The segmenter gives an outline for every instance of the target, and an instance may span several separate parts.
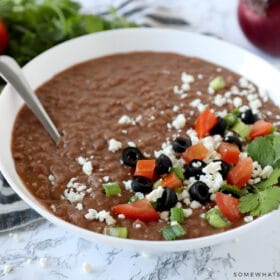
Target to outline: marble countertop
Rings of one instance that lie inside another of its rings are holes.
[[[214,280],[235,279],[280,279],[280,241],[279,214],[267,219],[257,231],[247,233],[231,241],[216,246],[178,253],[156,255],[149,255],[144,252],[136,252],[117,249],[112,248],[82,239],[59,228],[43,220],[27,227],[10,233],[0,235],[0,279],[10,280],[23,279],[94,279],[101,280],[105,279],[158,280],[165,279],[172,280],[189,279]],[[208,32],[249,50],[261,56],[280,69],[280,60],[269,56],[262,53],[249,44],[239,29],[236,17],[236,1],[210,0],[206,1],[186,0],[173,1],[172,8],[169,0],[143,0],[138,2],[154,5],[160,5],[174,10],[188,19],[191,24],[190,30],[202,32]],[[95,5],[96,10],[102,11],[106,5],[119,3],[116,1],[88,1],[83,1],[86,8],[91,8]],[[85,263],[90,264],[91,271],[85,272]],[[5,274],[3,269],[12,271]]]

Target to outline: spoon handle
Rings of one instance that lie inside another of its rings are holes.
[[[22,98],[30,109],[40,121],[49,134],[53,141],[58,144],[60,137],[60,135],[57,129],[45,110],[38,98],[34,92],[25,78],[22,71],[20,67],[14,59],[8,56],[0,56],[0,74],[16,91]]]

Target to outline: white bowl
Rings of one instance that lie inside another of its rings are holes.
[[[192,33],[169,30],[138,28],[140,29],[128,29],[109,31],[81,37],[61,44],[45,52],[34,59],[24,67],[24,72],[31,85],[34,89],[51,78],[57,73],[74,64],[94,58],[115,53],[137,51],[168,51],[190,56],[195,56],[226,67],[246,77],[256,84],[269,90],[271,98],[278,104],[280,99],[277,95],[280,91],[280,73],[265,61],[237,47],[216,39]],[[92,232],[66,222],[49,213],[28,191],[17,174],[11,152],[11,137],[15,118],[23,103],[22,99],[7,85],[0,97],[0,168],[7,180],[15,191],[35,210],[48,220],[86,239],[104,243],[110,246],[151,252],[170,251],[180,251],[217,244],[227,240],[233,239],[237,236],[248,231],[248,235],[262,225],[263,221],[274,215],[277,211],[258,219],[253,222],[226,232],[210,236],[186,240],[168,241],[143,241],[115,238]]]

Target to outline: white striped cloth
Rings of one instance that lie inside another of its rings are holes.
[[[137,23],[142,26],[151,27],[169,27],[179,29],[192,30],[192,27],[188,20],[178,16],[174,10],[164,7],[156,5],[159,1],[127,0],[116,1],[117,5],[115,6],[118,15],[126,17],[128,21]],[[0,232],[4,232],[10,230],[24,226],[32,222],[37,221],[42,218],[23,201],[19,197],[9,186],[7,182],[0,172]],[[86,11],[94,12],[105,17],[110,17],[110,12],[107,5],[107,9],[103,10],[104,4],[103,2],[103,7],[91,7],[91,1],[83,1],[88,3],[88,7],[84,7]],[[213,35],[212,33],[207,35]]]

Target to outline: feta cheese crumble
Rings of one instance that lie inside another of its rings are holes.
[[[180,114],[173,120],[172,125],[175,129],[181,129],[185,126],[186,122],[186,118],[185,118],[184,114]]]
[[[86,214],[83,216],[88,220],[100,220],[98,221],[103,222],[105,221],[107,225],[110,225],[115,224],[116,221],[115,220],[110,214],[108,211],[102,210],[98,212],[97,210],[93,209],[90,208]]]
[[[109,145],[108,150],[114,153],[121,149],[122,147],[122,143],[114,139],[110,139],[108,143]]]
[[[164,188],[160,186],[160,187],[157,188],[153,190],[153,191],[146,195],[146,199],[147,199],[152,202],[156,202],[158,198],[159,199],[161,197],[164,191]]]

